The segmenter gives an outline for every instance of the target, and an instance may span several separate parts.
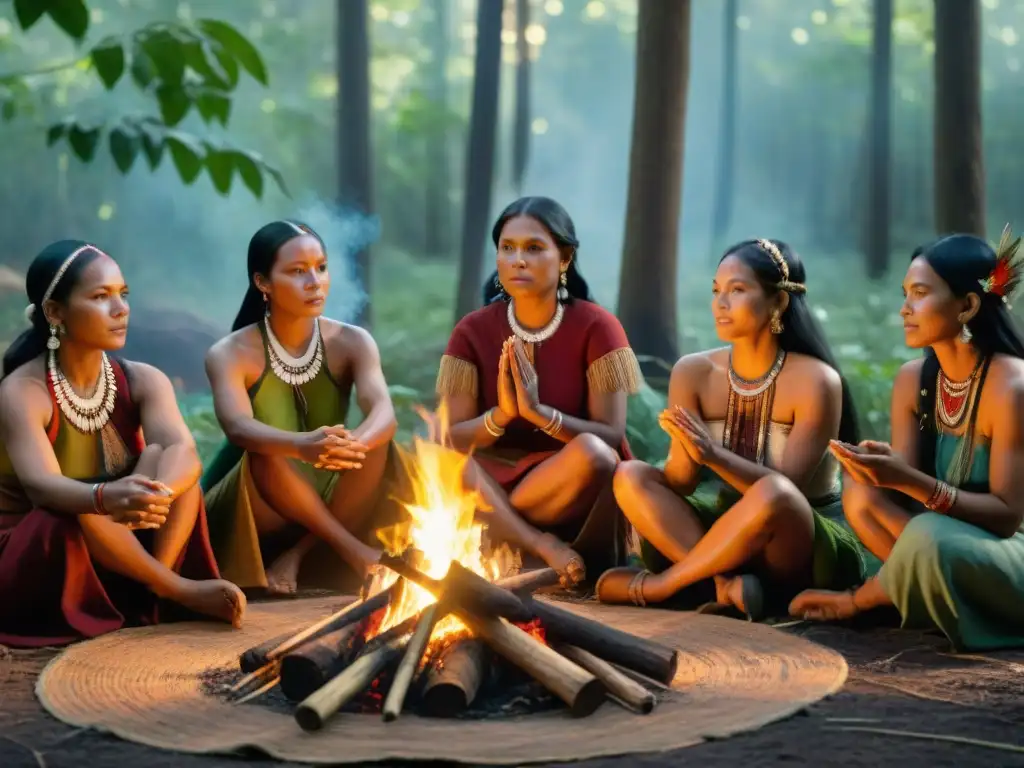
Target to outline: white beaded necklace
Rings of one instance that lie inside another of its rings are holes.
[[[516,336],[526,343],[538,344],[550,339],[558,329],[563,319],[565,306],[561,303],[557,303],[555,313],[552,319],[547,325],[535,332],[528,331],[519,324],[515,316],[514,302],[510,300],[507,306],[507,318],[509,326]]]
[[[292,356],[281,344],[273,332],[268,318],[265,324],[268,343],[268,354],[272,371],[280,379],[289,385],[296,386],[306,383],[315,378],[320,371],[323,359],[323,349],[318,320],[314,324],[314,331],[307,350],[299,357]]]
[[[92,434],[101,430],[108,422],[114,411],[117,389],[113,368],[104,352],[102,358],[101,371],[92,395],[88,397],[82,397],[76,393],[60,368],[55,350],[51,350],[48,355],[48,376],[59,407],[65,418],[80,431],[86,434]]]

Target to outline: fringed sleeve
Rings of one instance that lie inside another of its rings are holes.
[[[479,371],[476,354],[471,339],[472,331],[469,318],[465,318],[455,326],[444,353],[441,358],[435,390],[439,396],[451,396],[468,395],[476,398],[479,388]]]
[[[586,352],[588,385],[591,391],[603,393],[623,392],[634,395],[640,389],[643,379],[636,356],[630,346],[624,330],[616,317],[603,309],[588,330],[588,336]]]

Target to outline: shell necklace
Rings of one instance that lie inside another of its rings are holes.
[[[267,349],[272,371],[282,381],[292,386],[298,386],[313,380],[320,371],[323,359],[323,348],[318,319],[314,324],[313,334],[307,349],[300,357],[294,357],[286,350],[274,334],[268,318],[265,324],[268,344]]]
[[[564,313],[564,304],[557,303],[554,316],[547,325],[535,332],[528,331],[519,324],[515,316],[514,302],[510,300],[507,306],[507,321],[513,333],[525,343],[539,344],[551,338],[558,329],[563,319]]]
[[[58,405],[64,417],[80,431],[86,434],[92,434],[101,430],[108,422],[114,411],[117,389],[113,369],[105,353],[102,356],[101,371],[92,395],[88,397],[77,395],[58,364],[56,351],[51,350],[48,355],[48,377]]]

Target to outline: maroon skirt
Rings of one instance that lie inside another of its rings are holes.
[[[77,517],[36,509],[24,515],[13,527],[0,531],[0,644],[23,648],[63,645],[131,626],[150,625],[169,618],[192,618],[181,609],[180,617],[171,605],[159,605],[158,598],[143,584],[111,572],[94,564],[87,549]],[[200,580],[218,578],[219,573],[209,540],[205,510],[203,505],[191,535],[173,570],[186,578]],[[153,530],[141,530],[135,534],[148,552],[153,550]]]

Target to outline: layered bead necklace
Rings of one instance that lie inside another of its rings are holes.
[[[560,302],[556,304],[556,310],[550,322],[542,328],[534,332],[528,331],[519,324],[515,316],[514,302],[510,300],[507,305],[507,321],[513,333],[524,342],[530,344],[539,344],[551,338],[558,329],[564,317],[564,305]]]
[[[282,381],[294,387],[300,386],[314,379],[320,371],[323,360],[323,348],[318,319],[314,324],[313,333],[307,350],[299,357],[292,356],[283,346],[273,332],[268,318],[265,324],[267,336],[267,350],[272,372]]]
[[[114,411],[117,389],[113,368],[105,353],[102,356],[101,371],[92,395],[84,398],[76,393],[60,367],[55,349],[48,352],[47,375],[58,405],[65,418],[80,431],[86,434],[93,434],[103,429],[109,421]]]
[[[730,352],[728,374],[730,388],[723,437],[723,446],[737,455],[763,466],[777,378],[785,362],[786,352],[780,348],[773,364],[763,376],[752,380],[744,379],[735,372]]]
[[[972,396],[981,366],[980,358],[968,378],[962,381],[957,382],[950,380],[940,368],[938,374],[937,388],[939,396],[936,400],[936,416],[938,421],[949,430],[958,430],[973,407],[974,400]]]

